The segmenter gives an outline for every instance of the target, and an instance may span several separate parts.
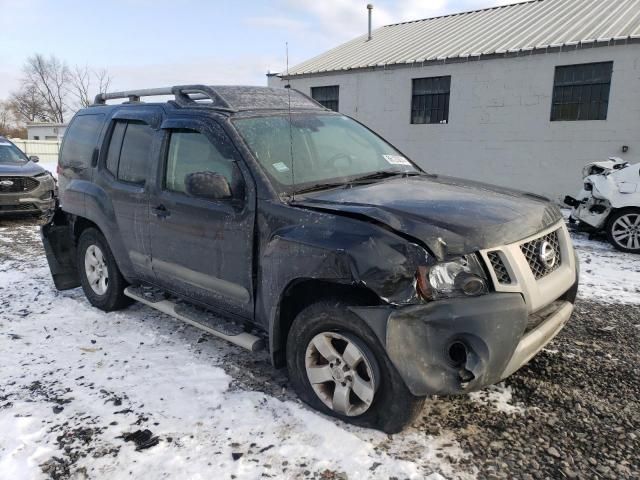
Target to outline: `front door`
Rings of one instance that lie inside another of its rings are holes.
[[[153,271],[160,286],[208,305],[245,318],[253,318],[252,256],[255,195],[251,182],[245,182],[250,177],[230,139],[219,124],[210,120],[203,122],[195,120],[168,120],[162,125],[165,134],[159,171],[155,188],[150,197],[150,233]],[[200,197],[186,184],[194,178],[192,174],[205,175],[218,174],[228,181],[229,193],[225,198]]]

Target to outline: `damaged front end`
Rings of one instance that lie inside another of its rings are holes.
[[[390,359],[414,395],[440,395],[468,393],[504,379],[523,366],[559,333],[571,316],[578,286],[578,266],[566,228],[560,223],[519,242],[432,264],[419,268],[415,285],[420,301],[413,304],[355,307],[350,309],[371,326],[388,353]],[[543,243],[551,235],[556,237],[555,258],[558,267],[534,271],[538,257],[527,258],[525,245]],[[498,271],[488,254],[501,253]]]
[[[576,197],[566,196],[563,202],[572,208],[571,219],[579,222],[589,230],[597,231],[604,228],[611,213],[616,209],[628,207],[636,207],[640,205],[640,177],[638,173],[638,165],[631,165],[618,158],[612,157],[608,161],[591,163],[585,166],[583,170],[583,187]]]
[[[436,302],[395,308],[373,307],[351,308],[353,312],[365,320],[380,316],[385,329],[376,332],[383,343],[391,360],[414,395],[451,394],[466,393],[496,382],[501,379],[527,326],[527,309],[521,294],[497,293],[472,298],[444,299]]]

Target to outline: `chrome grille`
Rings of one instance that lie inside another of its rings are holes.
[[[486,254],[489,260],[493,269],[497,279],[500,284],[511,284],[512,282],[511,278],[501,257],[498,251],[493,251]]]
[[[10,177],[0,176],[0,194],[5,193],[20,193],[29,192],[38,188],[39,182],[33,178],[29,177]]]
[[[521,245],[520,248],[526,259],[536,280],[542,278],[556,270],[560,267],[562,261],[559,241],[558,230]],[[555,253],[556,262],[550,267],[544,264],[540,258],[540,246],[544,241],[548,242]]]

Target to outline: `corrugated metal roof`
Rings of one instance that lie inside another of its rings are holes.
[[[419,63],[442,60],[508,54],[565,46],[578,46],[600,42],[608,42],[640,38],[640,0],[534,0],[532,1],[384,26],[373,31],[372,39],[368,42],[366,34],[289,69],[289,76],[390,65]]]

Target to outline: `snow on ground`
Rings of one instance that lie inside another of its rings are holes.
[[[610,303],[619,303],[636,304],[640,303],[640,256],[621,252],[608,243],[603,234],[598,240],[591,240],[588,233],[571,231],[572,239],[580,260],[581,273],[580,278],[579,297],[584,299]],[[563,208],[562,212],[565,219],[568,220],[571,213],[570,209]]]
[[[579,256],[581,269],[579,294],[581,298],[603,302],[624,303],[640,303],[640,256],[636,254],[624,253],[616,250],[606,241],[589,240],[587,233],[572,233],[573,242]]]
[[[492,407],[499,411],[510,414],[513,413],[521,413],[525,410],[522,407],[512,404],[512,389],[503,383],[490,386],[480,391],[468,394],[472,401],[478,403]]]
[[[106,314],[90,307],[79,289],[61,293],[54,290],[44,258],[36,257],[30,262],[0,260],[0,436],[0,477],[15,480],[52,476],[70,471],[93,478],[209,478],[314,477],[345,473],[351,478],[428,478],[459,477],[450,463],[463,455],[453,439],[445,433],[435,438],[410,429],[393,437],[374,431],[347,426],[310,410],[294,399],[281,400],[263,392],[234,387],[234,379],[225,371],[224,356],[237,349],[139,304],[124,311]],[[120,437],[125,434],[148,428],[160,443],[141,452]],[[36,229],[22,235],[37,235]]]

